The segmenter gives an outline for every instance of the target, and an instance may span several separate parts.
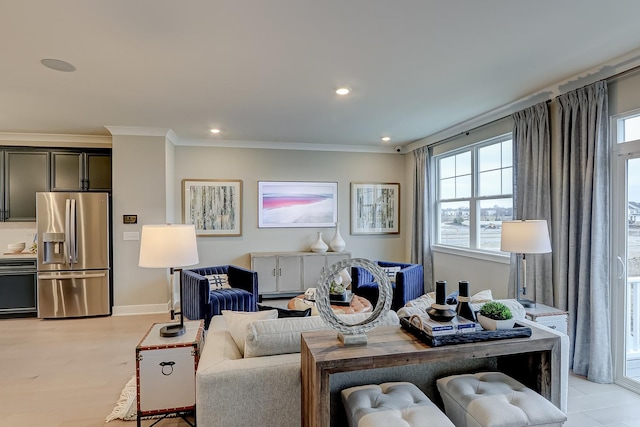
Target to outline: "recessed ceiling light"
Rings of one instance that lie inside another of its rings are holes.
[[[387,136],[381,138],[382,140],[382,141],[386,142],[390,141],[391,138]]]
[[[53,70],[64,72],[72,72],[77,69],[71,64],[65,61],[57,59],[42,59],[41,62],[44,66]]]
[[[348,94],[350,93],[350,89],[346,87],[339,87],[341,88],[337,88],[335,92],[336,92],[336,94],[343,96]]]
[[[215,128],[211,129],[210,128],[210,132],[213,134],[219,134],[220,132],[220,130]]]

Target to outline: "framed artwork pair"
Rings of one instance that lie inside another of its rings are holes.
[[[294,228],[333,227],[338,220],[337,199],[337,182],[279,181],[258,181],[258,228]],[[242,180],[183,179],[182,184],[183,223],[195,225],[197,236],[242,236]],[[396,183],[351,183],[351,234],[399,234],[400,185]]]

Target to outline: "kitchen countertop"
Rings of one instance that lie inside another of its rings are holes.
[[[0,254],[0,259],[10,259],[31,260],[36,260],[37,258],[37,253],[23,252],[15,254],[16,253],[4,253]]]

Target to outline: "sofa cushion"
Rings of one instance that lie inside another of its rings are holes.
[[[301,332],[330,329],[319,316],[300,318],[285,318],[251,322],[247,328],[244,357],[247,358],[300,352]],[[369,317],[372,313],[355,313],[357,314],[338,315],[339,318],[349,323],[358,323]],[[399,325],[399,320],[395,311],[390,311],[383,319],[380,326]]]
[[[222,310],[222,315],[225,320],[230,333],[240,352],[240,353],[244,355],[245,347],[245,338],[247,335],[247,325],[258,320],[277,319],[278,314],[277,310],[273,310],[253,312],[241,312],[225,310]]]

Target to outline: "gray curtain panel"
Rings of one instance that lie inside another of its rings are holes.
[[[598,383],[610,383],[613,379],[611,349],[609,299],[610,256],[609,225],[609,182],[608,109],[607,86],[605,80],[557,97],[558,107],[556,115],[561,135],[559,143],[554,146],[554,187],[559,186],[561,205],[558,209],[554,208],[554,215],[559,215],[557,234],[560,240],[553,245],[554,262],[558,263],[556,283],[560,291],[559,305],[569,311],[569,334],[572,345],[570,358],[574,372]]]
[[[541,220],[547,220],[547,224],[551,228],[551,187],[550,183],[551,171],[551,145],[548,104],[544,102],[513,114],[514,178],[514,219]],[[529,294],[523,297],[554,307],[552,273],[552,254],[529,254],[527,258],[527,269],[526,273]],[[510,295],[515,293],[515,272],[518,267],[514,254],[511,258]]]
[[[423,264],[424,275],[425,293],[430,292],[435,290],[433,283],[433,264],[428,221],[430,210],[430,187],[429,183],[430,177],[430,156],[428,147],[425,146],[414,150],[414,201],[413,230],[411,246],[411,263]]]

